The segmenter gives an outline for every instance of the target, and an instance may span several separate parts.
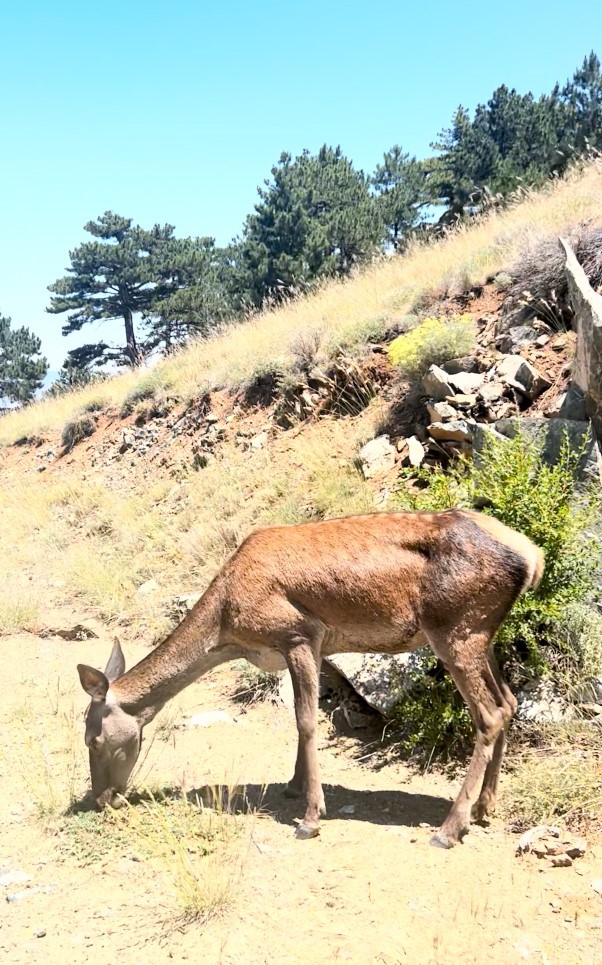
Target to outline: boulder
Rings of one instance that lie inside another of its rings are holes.
[[[536,722],[559,722],[570,718],[574,715],[571,706],[561,697],[552,681],[548,679],[537,679],[529,682],[516,693],[518,704],[516,719],[523,721]]]
[[[426,454],[423,446],[416,436],[411,436],[406,439],[408,450],[408,459],[412,467],[419,467],[424,460]]]
[[[416,675],[422,671],[426,657],[431,653],[422,648],[411,653],[395,654],[373,653],[346,653],[329,656],[324,660],[333,666],[349,683],[354,690],[372,707],[384,716],[388,715],[411,685]]]
[[[495,365],[495,374],[497,379],[518,389],[528,400],[532,401],[553,384],[546,378],[526,360],[518,355],[506,355]]]
[[[480,388],[486,376],[482,373],[460,372],[460,373],[448,376],[456,392],[462,394],[470,394],[475,392]]]
[[[427,430],[433,439],[438,441],[461,442],[472,442],[472,427],[466,421],[457,419],[446,423],[440,422],[436,422],[428,426]]]
[[[573,370],[573,382],[583,393],[587,415],[591,420],[597,438],[602,440],[602,297],[593,290],[584,271],[567,242],[560,238],[560,243],[566,257],[565,273],[567,278],[570,301],[575,314],[575,325],[577,332],[576,354]]]
[[[506,389],[505,385],[500,381],[485,382],[480,388],[477,394],[477,398],[489,404],[499,401],[503,396]]]
[[[433,421],[444,422],[457,417],[457,411],[453,406],[445,402],[431,402],[427,402],[427,409],[429,416]]]
[[[391,443],[388,435],[381,435],[365,444],[359,451],[359,455],[361,462],[363,475],[367,479],[371,478],[394,467],[395,463],[395,449]]]
[[[450,381],[451,377],[446,374],[444,370],[433,364],[428,370],[422,381],[424,390],[427,395],[436,401],[443,401],[448,397],[454,395],[455,391]]]
[[[447,374],[454,375],[460,373],[478,373],[483,371],[483,365],[480,359],[475,356],[466,356],[449,360],[443,363],[441,367]]]
[[[565,419],[580,421],[585,421],[587,418],[587,408],[585,396],[582,390],[577,384],[572,383],[565,394],[560,407],[559,416]]]
[[[518,351],[521,348],[531,343],[537,342],[540,334],[530,326],[523,324],[524,325],[515,326],[509,329],[503,336],[498,339],[496,343],[501,351],[506,353]]]
[[[492,436],[500,440],[513,438],[520,432],[542,446],[543,461],[552,466],[558,462],[562,446],[565,438],[573,451],[582,453],[578,468],[579,479],[587,478],[599,481],[601,477],[600,457],[597,446],[589,429],[589,423],[559,418],[550,419],[542,418],[515,418],[500,419],[491,426],[480,425],[472,427],[474,452],[478,454],[481,450],[485,439]]]

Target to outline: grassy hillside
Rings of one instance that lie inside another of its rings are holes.
[[[5,578],[0,588],[0,631],[47,624],[49,605],[90,611],[120,627],[120,633],[156,642],[179,616],[174,601],[179,595],[198,593],[245,534],[253,525],[370,509],[379,493],[358,474],[355,461],[359,445],[371,437],[385,413],[385,404],[378,396],[362,414],[352,419],[318,421],[298,433],[277,431],[262,411],[235,407],[232,392],[251,385],[261,374],[279,372],[283,377],[307,354],[325,363],[341,349],[358,355],[367,341],[376,340],[407,313],[419,311],[432,300],[476,286],[509,267],[544,234],[562,231],[597,212],[602,177],[598,166],[590,165],[540,192],[527,194],[511,207],[452,234],[436,244],[417,245],[403,257],[390,258],[344,283],[329,283],[313,295],[195,343],[149,370],[128,372],[102,384],[34,405],[0,419],[0,465],[5,482],[0,491],[0,530]],[[118,453],[124,413],[149,396],[167,399],[172,412],[205,392],[215,390],[224,437],[218,459],[196,473],[188,434],[173,439],[160,458],[153,448],[144,456]],[[57,459],[63,426],[86,408],[101,411],[98,431],[70,454]],[[240,441],[266,428],[269,442],[256,450]],[[11,446],[27,436],[30,445]]]
[[[92,401],[119,407],[130,394],[164,390],[184,401],[200,393],[220,389],[235,390],[250,384],[260,374],[291,370],[301,354],[314,351],[318,359],[330,357],[341,349],[354,353],[368,341],[378,339],[395,321],[442,294],[467,290],[511,266],[524,250],[533,246],[543,234],[560,233],[577,222],[598,215],[602,176],[599,164],[591,164],[538,192],[527,192],[507,209],[494,213],[472,226],[464,226],[436,244],[416,244],[407,254],[380,262],[349,281],[328,283],[311,296],[224,330],[219,336],[197,342],[148,371],[129,372],[106,383],[58,399],[44,401],[0,420],[0,445],[8,445],[23,436],[43,433],[51,428],[60,428],[75,412]]]

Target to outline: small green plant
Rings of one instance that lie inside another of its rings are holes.
[[[278,693],[281,678],[281,674],[262,670],[245,660],[241,660],[235,664],[238,676],[238,685],[234,696],[240,701],[248,704],[274,699]]]
[[[391,362],[398,366],[403,377],[410,379],[419,379],[432,364],[441,364],[449,359],[465,355],[470,351],[474,343],[476,332],[474,321],[469,314],[448,317],[430,317],[423,320],[416,328],[399,336],[390,343],[388,350]]]
[[[496,637],[496,655],[511,682],[518,685],[531,677],[572,670],[573,677],[590,675],[599,658],[599,650],[591,636],[567,632],[566,615],[569,607],[586,605],[594,590],[602,551],[598,540],[588,531],[599,507],[599,495],[592,489],[579,489],[576,476],[582,452],[572,451],[566,441],[562,445],[558,462],[553,467],[544,463],[539,445],[519,434],[506,442],[487,440],[478,462],[458,461],[447,472],[426,470],[417,471],[423,490],[409,489],[403,474],[396,496],[398,508],[435,511],[452,507],[470,508],[486,503],[485,512],[532,539],[544,552],[546,561],[544,575],[537,589],[520,597]],[[408,742],[428,754],[448,752],[462,742],[466,732],[466,716],[448,677],[418,683],[405,697],[399,713],[408,721]]]
[[[79,443],[93,434],[96,428],[96,422],[92,416],[84,412],[76,415],[65,424],[62,431],[61,442],[65,452],[70,452]]]
[[[500,272],[493,278],[493,283],[496,289],[501,292],[505,292],[509,289],[512,284],[512,277],[508,273],[504,272]]]

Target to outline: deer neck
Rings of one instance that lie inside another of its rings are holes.
[[[167,702],[194,681],[215,667],[235,657],[238,652],[235,647],[220,645],[221,606],[211,586],[209,591],[195,606],[170,636],[115,682],[112,686],[113,693],[122,708],[138,718],[142,724],[148,723]]]

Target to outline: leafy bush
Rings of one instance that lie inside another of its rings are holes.
[[[532,539],[544,552],[547,564],[539,588],[520,597],[496,637],[496,655],[508,678],[516,685],[535,675],[544,675],[571,666],[574,675],[590,674],[599,654],[589,637],[566,633],[567,607],[584,606],[593,594],[601,556],[600,542],[587,530],[599,509],[600,497],[593,489],[577,488],[577,470],[581,453],[570,450],[565,440],[556,466],[544,464],[540,448],[520,434],[506,442],[488,439],[477,463],[456,462],[447,474],[439,470],[418,470],[418,477],[424,488],[409,490],[403,478],[395,496],[400,509],[439,510],[455,506],[466,508],[486,504],[485,512]],[[398,711],[409,722],[408,743],[427,752],[455,750],[466,736],[466,715],[448,677],[416,682]]]
[[[474,343],[476,332],[475,325],[469,313],[457,316],[447,317],[428,317],[414,329],[399,336],[390,343],[388,351],[392,363],[399,366],[402,375],[409,379],[419,379],[432,364],[441,364],[449,359],[465,355],[470,351]]]

